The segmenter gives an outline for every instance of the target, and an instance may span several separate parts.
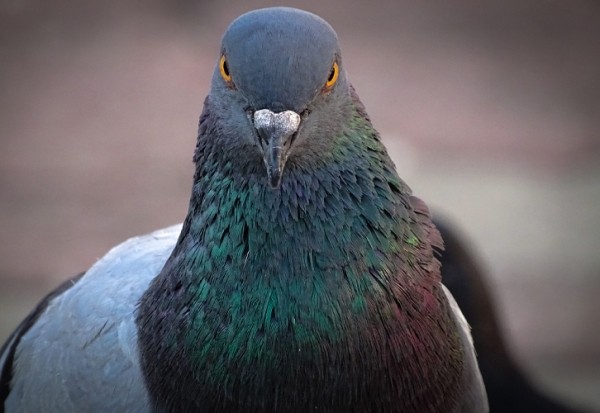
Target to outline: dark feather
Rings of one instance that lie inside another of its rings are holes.
[[[444,221],[436,220],[435,224],[439,230],[445,243],[445,250],[438,250],[442,267],[442,280],[454,296],[471,326],[480,369],[485,383],[491,412],[498,413],[583,413],[583,411],[574,409],[539,390],[526,375],[512,355],[503,333],[501,323],[497,314],[493,296],[488,286],[485,275],[464,242],[452,228]]]

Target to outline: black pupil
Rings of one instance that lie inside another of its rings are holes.
[[[223,63],[223,72],[224,72],[226,76],[227,76],[231,75],[229,73],[228,65],[226,60],[224,60]]]
[[[335,75],[335,70],[336,72],[335,66],[333,66],[329,75],[328,80],[328,81],[332,81]]]

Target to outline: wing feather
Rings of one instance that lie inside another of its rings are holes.
[[[181,226],[177,225],[140,237],[133,238],[112,249],[69,288],[59,289],[47,297],[28,318],[30,322],[19,327],[3,350],[0,360],[4,360],[4,368],[11,377],[5,402],[6,410],[12,412],[101,412],[112,411],[149,412],[148,398],[138,361],[137,336],[135,325],[135,313],[138,301],[152,279],[158,274],[175,245]]]

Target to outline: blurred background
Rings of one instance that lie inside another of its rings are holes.
[[[510,347],[537,385],[577,406],[600,409],[600,2],[590,0],[418,1],[315,1],[283,1],[321,15],[337,29],[348,73],[397,165],[399,173],[432,208],[460,228],[486,270]],[[247,10],[281,3],[252,1],[0,0],[0,342],[47,291],[63,280],[87,268],[113,245],[127,238],[181,221],[186,213],[193,171],[192,159],[198,119],[219,49],[220,37],[230,21]]]

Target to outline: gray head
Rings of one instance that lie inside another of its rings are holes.
[[[334,129],[344,101],[340,96],[349,97],[348,88],[341,62],[341,57],[336,33],[327,22],[314,14],[291,8],[278,7],[256,10],[240,16],[229,26],[222,40],[221,52],[213,77],[210,97],[219,102],[217,115],[227,126],[226,130],[231,131],[231,138],[251,143],[259,149],[266,167],[270,183],[274,188],[279,185],[286,161],[298,142],[309,139],[314,132]]]

